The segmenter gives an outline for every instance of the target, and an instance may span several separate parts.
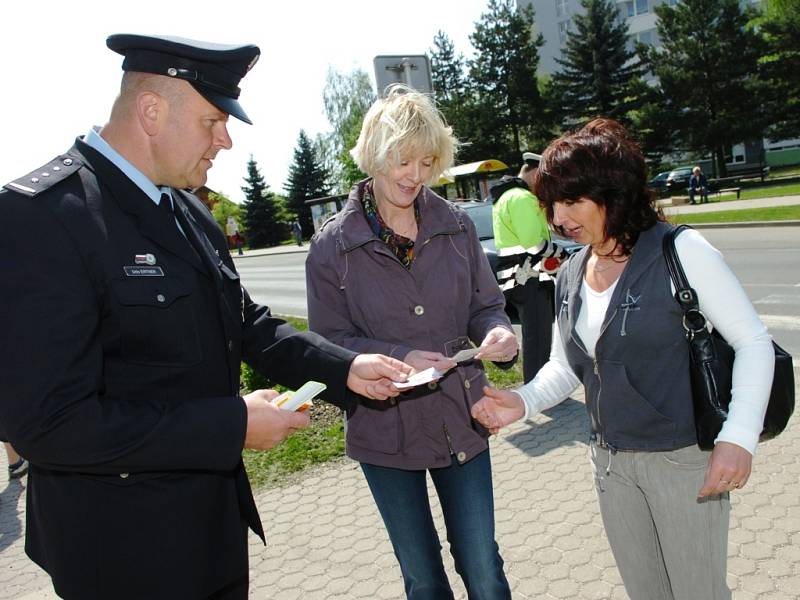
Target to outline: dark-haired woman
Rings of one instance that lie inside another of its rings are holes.
[[[512,392],[485,388],[485,395],[473,408],[474,417],[494,430],[518,419],[531,416],[564,400],[580,384],[584,384],[591,431],[590,451],[603,523],[629,597],[633,600],[719,600],[731,598],[725,579],[730,491],[743,487],[748,479],[770,389],[774,361],[769,334],[721,254],[694,230],[683,232],[675,243],[690,285],[698,292],[701,310],[735,349],[731,412],[710,453],[696,446],[689,375],[688,352],[681,322],[682,316],[662,253],[662,239],[672,228],[655,208],[646,185],[646,167],[640,150],[619,122],[599,118],[578,131],[554,141],[544,153],[535,182],[535,193],[546,209],[550,222],[561,232],[587,246],[560,270],[556,288],[556,320],[551,358],[530,383]]]

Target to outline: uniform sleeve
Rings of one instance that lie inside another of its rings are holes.
[[[733,348],[735,353],[732,375],[732,397],[728,416],[715,442],[724,441],[736,444],[754,454],[762,427],[771,388],[774,368],[774,352],[769,334],[741,285],[726,263],[721,253],[715,248],[697,231],[689,230],[676,237],[676,250],[689,283],[695,290],[699,299],[699,308]]]
[[[240,460],[246,425],[246,409],[240,397],[202,398],[181,401],[170,397],[169,390],[150,389],[132,376],[128,393],[112,396],[105,386],[104,345],[114,345],[103,325],[114,316],[107,314],[76,244],[89,242],[74,240],[42,204],[42,198],[28,198],[0,192],[4,213],[0,223],[0,336],[0,421],[7,436],[19,452],[35,464],[47,468],[104,474],[191,469],[232,470]]]
[[[328,263],[328,258],[338,256],[331,248],[322,245],[327,241],[314,238],[311,243],[306,261],[306,280],[309,329],[343,347],[358,353],[380,353],[402,361],[413,348],[404,345],[391,343],[363,336],[351,318],[346,297],[341,287],[335,267]]]
[[[282,319],[273,317],[268,307],[253,302],[244,289],[244,304],[243,360],[270,379],[295,390],[309,380],[320,381],[328,387],[320,397],[346,411],[350,408],[356,396],[347,389],[347,379],[351,364],[357,353],[332,343],[314,332],[300,332]]]

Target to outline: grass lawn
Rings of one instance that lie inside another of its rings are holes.
[[[766,187],[747,189],[742,189],[740,200],[785,196],[800,195],[800,184],[790,184],[790,185]],[[718,197],[723,202],[737,199],[735,194],[723,194]],[[713,193],[708,198],[715,199],[717,195]]]
[[[283,443],[268,451],[245,450],[243,454],[244,462],[253,487],[276,486],[286,481],[290,475],[313,465],[323,463],[332,459],[344,456],[344,442],[343,421],[340,411],[335,407],[318,400],[311,409],[311,424],[309,428],[297,432]],[[487,375],[494,386],[501,388],[517,387],[523,380],[521,365],[519,361],[511,369],[504,371],[497,368],[491,363],[484,363],[487,367]],[[250,390],[268,387],[278,389],[284,389],[271,384],[244,364],[242,370],[243,394]],[[284,317],[297,328],[303,330],[307,329],[307,322],[302,319]]]
[[[800,220],[800,204],[791,206],[759,208],[749,209],[733,210],[705,213],[670,215],[669,220],[675,224],[719,223],[765,221],[796,220]]]

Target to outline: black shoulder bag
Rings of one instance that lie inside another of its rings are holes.
[[[699,448],[711,450],[727,415],[731,397],[734,351],[716,329],[709,332],[705,315],[699,309],[698,300],[695,290],[690,287],[676,252],[674,241],[679,233],[689,226],[681,225],[663,237],[663,252],[676,292],[675,296],[683,311],[683,325],[690,352],[690,371],[694,410],[695,424]],[[760,441],[771,439],[783,431],[794,409],[795,398],[794,374],[791,356],[773,341],[775,356],[774,376]]]

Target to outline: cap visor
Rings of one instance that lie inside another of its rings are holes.
[[[238,100],[212,91],[195,87],[196,90],[213,105],[222,111],[252,126],[252,122],[243,109]]]

